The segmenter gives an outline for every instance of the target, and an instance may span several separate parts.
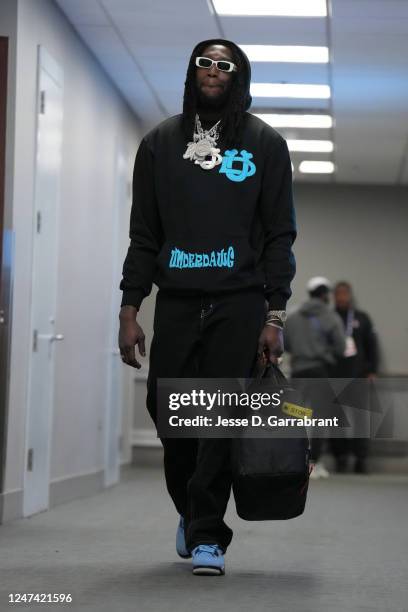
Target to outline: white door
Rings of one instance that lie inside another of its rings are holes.
[[[26,438],[26,464],[24,483],[24,517],[49,508],[50,457],[53,405],[54,369],[54,353],[63,335],[55,326],[56,312],[58,240],[57,235],[62,141],[63,91],[62,70],[43,47],[38,47],[37,112],[33,246],[31,317],[31,339],[29,349],[30,356]]]
[[[128,372],[121,360],[118,347],[119,313],[122,293],[119,289],[119,284],[122,274],[122,267],[128,245],[128,229],[130,210],[129,167],[125,156],[118,144],[116,158],[115,181],[116,185],[115,204],[113,215],[113,267],[111,313],[110,359],[108,359],[107,394],[105,421],[105,458],[104,481],[106,487],[119,481],[120,472],[121,452],[126,452],[126,442],[123,437],[122,431],[131,433],[131,424],[127,424],[127,406],[125,389]]]

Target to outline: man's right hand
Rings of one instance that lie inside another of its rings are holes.
[[[145,348],[145,336],[143,330],[136,320],[137,310],[135,307],[129,306],[122,306],[119,316],[120,324],[118,340],[119,348],[123,363],[139,369],[141,368],[141,364],[137,360],[135,356],[135,346],[138,345],[140,355],[144,357],[146,355]]]

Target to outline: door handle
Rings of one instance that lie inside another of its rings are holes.
[[[50,340],[51,341],[60,341],[64,339],[64,335],[62,334],[54,334],[56,335],[51,335]]]
[[[64,335],[62,334],[40,334],[37,329],[33,329],[33,343],[32,347],[33,351],[37,351],[38,349],[38,341],[39,339],[44,340],[49,340],[50,343],[56,341],[60,341],[64,339]]]
[[[37,330],[34,330],[35,340],[39,339],[48,340],[51,342],[56,341],[60,341],[64,339],[64,335],[62,334],[45,334],[37,333],[36,334]]]

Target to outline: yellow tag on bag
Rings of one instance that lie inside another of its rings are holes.
[[[288,402],[284,402],[282,406],[282,411],[287,414],[294,417],[299,418],[303,418],[307,417],[311,418],[313,414],[313,409],[304,407]]]

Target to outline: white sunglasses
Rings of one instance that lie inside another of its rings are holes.
[[[201,68],[211,68],[214,64],[218,70],[225,72],[231,72],[237,70],[237,66],[232,62],[224,60],[213,60],[209,58],[205,57],[195,57],[195,65]]]

